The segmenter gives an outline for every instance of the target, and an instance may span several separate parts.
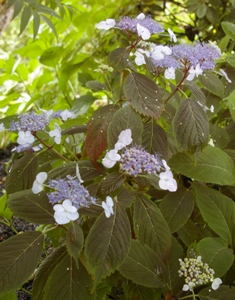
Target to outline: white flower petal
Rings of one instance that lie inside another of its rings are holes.
[[[76,175],[80,183],[84,183],[84,182],[81,178],[81,177],[78,164],[76,164]]]
[[[145,15],[142,13],[140,13],[136,18],[136,19],[143,20],[145,19]]]
[[[144,27],[139,24],[137,24],[137,32],[140,37],[144,40],[148,40],[149,39],[151,35],[149,30],[148,29]]]
[[[215,290],[219,288],[220,284],[222,284],[222,280],[219,278],[215,278],[213,281],[212,285],[211,286],[213,290]]]
[[[182,289],[184,291],[188,291],[190,289],[189,285],[185,284],[184,285]]]
[[[57,204],[53,206],[53,210],[59,213],[61,212],[65,212],[65,207],[64,209],[63,205],[59,204]]]
[[[176,43],[177,41],[177,39],[175,33],[169,28],[168,27],[168,32],[170,36],[170,41],[172,41]]]
[[[43,183],[46,181],[47,177],[47,173],[45,172],[41,172],[37,174],[36,178],[38,182],[42,184]]]
[[[67,210],[67,215],[68,219],[73,221],[78,219],[79,217],[79,212],[78,214],[77,210],[74,212],[68,212]]]
[[[116,24],[115,20],[113,19],[107,19],[107,20],[99,22],[95,27],[98,29],[100,29],[109,30],[109,29],[114,27]]]
[[[67,217],[67,213],[65,211],[63,212],[55,212],[54,214],[54,218],[56,222],[56,223],[60,224],[60,225],[69,223],[70,221],[71,220]]]
[[[175,69],[172,67],[168,68],[167,68],[164,73],[165,78],[168,79],[175,79]]]

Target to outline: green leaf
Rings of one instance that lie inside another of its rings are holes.
[[[15,291],[9,291],[9,292],[2,294],[0,294],[0,300],[16,300],[18,299]]]
[[[196,13],[197,17],[201,19],[205,17],[207,10],[207,6],[205,4],[201,4],[197,10]]]
[[[187,81],[187,83],[185,84],[187,87],[191,92],[192,93],[190,97],[195,100],[199,101],[200,103],[205,105],[206,103],[206,97],[202,90],[198,85],[199,84],[195,84],[197,83],[193,81]]]
[[[224,96],[224,85],[220,79],[215,75],[211,73],[207,72],[206,72],[202,74],[204,75],[199,75],[198,77],[200,82],[201,82],[205,89],[206,89],[213,94],[218,96],[221,98],[225,97]]]
[[[96,99],[95,97],[88,93],[86,94],[81,96],[75,99],[73,103],[72,108],[71,110],[73,111],[75,115],[80,116],[80,115],[84,115]]]
[[[74,259],[76,263],[76,264],[78,268],[78,257],[82,250],[84,242],[84,238],[82,229],[81,229],[80,225],[74,222],[71,222],[68,228],[66,236],[66,245],[68,252]]]
[[[9,220],[11,220],[13,214],[7,206],[7,195],[6,193],[4,194],[0,197],[0,217],[5,218]]]
[[[20,30],[20,35],[23,32],[27,25],[29,21],[32,14],[32,11],[30,7],[29,6],[25,6],[22,13],[21,17]]]
[[[121,203],[124,208],[129,207],[131,206],[137,195],[137,192],[134,191],[129,189],[124,186],[123,185],[120,189],[118,194],[117,197],[118,202]]]
[[[108,87],[104,84],[101,82],[94,80],[90,80],[92,81],[88,81],[86,84],[86,86],[90,89],[94,91],[99,91],[108,90]]]
[[[36,177],[37,173],[37,163],[38,165],[37,155],[36,155],[32,153],[28,153],[28,154],[23,156],[16,161],[6,179],[6,190],[8,195],[15,192],[25,190],[31,188]]]
[[[194,183],[193,185],[196,197],[196,201],[202,216],[205,221],[211,229],[215,232],[229,245],[234,244],[235,240],[235,204],[232,199],[231,199],[217,191],[213,189],[207,187],[201,184]]]
[[[226,56],[226,58],[227,62],[233,67],[235,67],[235,53],[233,53]]]
[[[187,188],[180,187],[176,192],[172,193],[168,193],[162,200],[160,204],[160,209],[163,216],[167,222],[169,227],[170,228],[172,233],[176,232],[177,231],[186,223],[190,216],[194,208],[194,199],[193,195],[191,191],[186,189]]]
[[[16,215],[24,219],[29,222],[37,224],[54,224],[55,222],[53,215],[53,207],[50,203],[46,193],[42,192],[39,194],[33,194],[31,190],[22,190],[24,191],[17,192],[9,195],[8,202],[7,201],[8,206],[12,211]]]
[[[40,24],[40,16],[36,11],[33,16],[33,36],[34,40],[35,40],[38,33],[39,28]]]
[[[208,142],[209,138],[209,125],[208,118],[202,107],[194,100],[186,99],[188,100],[183,101],[179,107],[173,120],[174,131],[177,142],[181,149],[194,152],[194,151],[202,149]]]
[[[11,290],[19,288],[22,284],[26,282],[33,273],[37,265],[41,255],[43,244],[43,234],[39,232],[27,232],[12,237],[8,239],[0,244],[0,290],[2,294]]]
[[[106,218],[104,212],[97,218],[90,231],[87,237],[85,245],[85,255],[87,259],[89,270],[94,276],[94,288],[100,283],[102,279],[111,274],[123,261],[127,255],[129,250],[130,244],[131,235],[130,226],[129,220],[127,215],[123,208],[115,201],[114,208],[114,214],[110,218]]]
[[[58,37],[56,29],[54,25],[51,20],[47,17],[45,15],[41,14],[42,17],[49,27],[51,28],[57,39],[58,41]]]
[[[129,55],[125,48],[117,48],[110,53],[108,57],[108,60],[111,66],[114,67],[115,70],[121,71],[127,67],[128,63],[128,59]]]
[[[133,143],[138,144],[142,143],[141,142],[141,136],[143,129],[142,121],[140,115],[133,110],[131,106],[128,105],[117,110],[113,116],[108,128],[108,145],[110,149],[113,149],[115,144],[118,140],[118,137],[121,132],[122,131],[126,129],[131,129],[132,135]]]
[[[232,249],[228,249],[228,247],[226,243],[220,238],[216,237],[207,237],[198,242],[196,246],[196,251],[201,257],[202,255],[202,260],[203,262],[208,264],[210,268],[212,268],[215,272],[214,278],[220,277],[222,277],[229,270],[232,265],[234,260],[233,251]]]
[[[198,294],[200,299],[201,300],[221,300],[234,299],[235,297],[235,287],[231,287],[223,285],[216,290],[212,290],[211,287],[202,289]]]
[[[124,93],[131,106],[139,113],[157,119],[159,119],[163,108],[162,99],[159,88],[154,81],[143,75],[138,73],[130,73],[126,79],[124,86]]]
[[[133,282],[142,286],[153,288],[159,288],[164,286],[164,282],[162,278],[162,273],[164,272],[165,268],[162,262],[157,255],[151,248],[146,245],[141,244],[138,240],[131,240],[131,247],[127,257],[126,258],[123,263],[119,268],[120,273],[126,278],[132,280]]]
[[[235,121],[235,91],[233,91],[229,94],[230,95],[222,100],[225,100],[229,108],[230,112],[231,115],[233,120]]]
[[[155,297],[156,293],[155,293],[157,289],[152,288],[144,287],[140,285],[134,284],[133,282],[129,281],[128,280],[128,284],[124,285],[123,288],[126,299],[136,299],[143,300],[148,299],[161,300],[161,298],[157,298]]]
[[[125,178],[126,177],[122,174],[118,173],[111,173],[104,177],[100,183],[100,189],[102,194],[108,195],[122,186],[124,182]]]
[[[79,133],[85,133],[87,130],[87,125],[79,125],[75,126],[68,128],[64,130],[63,130],[61,134],[64,135],[71,135]]]
[[[54,269],[66,255],[67,253],[65,245],[57,248],[50,254],[45,258],[39,268],[37,269],[35,277],[33,283],[33,299],[36,300],[40,300],[44,299],[43,296],[45,289],[46,284],[50,276]],[[66,275],[66,272],[64,272],[64,275]]]
[[[231,158],[222,150],[211,146],[207,146],[199,155],[196,159],[193,155],[183,153],[179,153],[173,156],[168,162],[173,170],[186,176],[200,181],[222,185],[233,185],[235,182],[235,169],[234,164]]]
[[[162,159],[168,159],[170,152],[168,144],[166,132],[162,129],[162,127],[155,123],[154,119],[150,119],[145,125],[144,123],[144,130],[142,136],[142,143],[146,151],[147,151],[152,154],[159,154]]]
[[[40,63],[44,64],[44,65],[52,67],[56,67],[56,66],[61,58],[63,54],[63,50],[64,50],[62,46],[54,46],[49,48],[44,51],[39,59]]]
[[[228,37],[234,41],[235,41],[235,24],[232,23],[227,21],[223,21],[222,23],[221,21],[221,25],[223,30]]]
[[[42,299],[43,300],[53,299],[62,300],[66,299],[71,300],[84,299],[91,300],[95,299],[95,294],[92,295],[90,292],[92,283],[91,279],[87,271],[81,263],[79,265],[79,269],[78,269],[74,260],[69,254],[67,254],[59,260],[57,264],[52,271],[46,283],[44,290],[45,292]]]
[[[13,4],[14,4],[14,12],[12,18],[12,20],[20,13],[24,5],[23,6],[23,1],[19,0],[15,0]]]
[[[88,124],[88,128],[87,133],[85,144],[86,144],[86,150],[89,157],[93,163],[96,163],[96,160],[99,159],[103,152],[107,147],[107,131],[109,123],[111,122],[115,112],[118,108],[118,106],[114,105],[108,105],[101,107],[95,111],[93,115]]]
[[[140,194],[136,199],[134,206],[134,214],[133,219],[135,235],[139,241],[149,246],[158,256],[162,258],[166,256],[171,246],[171,233],[169,227],[167,223],[156,204],[152,202],[145,196]]]

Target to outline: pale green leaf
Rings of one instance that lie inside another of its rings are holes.
[[[94,288],[100,283],[102,279],[111,274],[123,261],[127,255],[129,250],[130,244],[131,235],[130,226],[129,220],[127,215],[123,208],[119,204],[115,202],[114,207],[114,214],[107,219],[104,212],[97,218],[90,231],[87,237],[85,245],[85,255],[87,259],[89,270],[94,276]]]
[[[231,39],[235,41],[235,24],[232,23],[227,21],[223,21],[222,23],[221,21],[221,25],[223,30],[227,36]]]
[[[187,151],[192,151],[199,150],[204,147],[207,143],[209,138],[209,125],[208,118],[202,107],[194,100],[186,99],[188,100],[183,101],[179,107],[173,120],[174,131],[177,142],[180,148]]]
[[[49,48],[44,51],[39,59],[40,63],[44,64],[44,65],[52,67],[56,67],[56,66],[59,62],[62,57],[63,53],[63,47],[61,46],[54,46]]]
[[[179,153],[173,156],[168,162],[172,169],[177,172],[194,179],[205,182],[218,184],[223,185],[233,185],[235,182],[235,169],[233,160],[222,150],[211,146],[207,146],[199,155],[197,158],[193,155],[183,153]]]
[[[42,192],[39,194],[33,194],[31,190],[24,190],[9,195],[8,201],[7,202],[8,206],[14,214],[20,217],[25,219],[26,221],[31,222],[37,224],[54,224],[55,222],[53,215],[54,213],[52,204],[50,204],[46,193]]]
[[[156,204],[152,202],[145,196],[140,194],[136,199],[134,206],[134,215],[133,219],[135,234],[139,241],[149,246],[159,257],[163,258],[168,252],[171,246],[171,234],[170,229],[167,223],[159,209]]]
[[[132,240],[130,250],[126,258],[123,263],[119,268],[119,270],[124,277],[133,281],[133,282],[142,286],[154,288],[159,288],[164,286],[164,281],[161,274],[165,271],[165,267],[163,263],[152,249],[146,245],[141,244],[138,240]]]
[[[41,255],[43,244],[44,237],[42,233],[38,232],[27,232],[12,237],[5,241],[0,244],[0,288],[1,294],[11,290],[19,288],[22,284],[26,282],[33,273],[37,265]]]
[[[217,191],[213,189],[207,187],[201,184],[194,183],[193,185],[196,197],[196,202],[199,208],[201,214],[203,218],[210,228],[215,232],[229,245],[233,245],[235,241],[235,204],[232,199],[231,199]]]
[[[155,82],[147,77],[141,74],[137,73],[130,73],[126,79],[124,86],[124,93],[128,101],[133,108],[141,114],[158,119],[160,117],[163,107],[161,94],[159,89]]]
[[[215,272],[214,278],[215,277],[222,277],[229,270],[233,263],[234,259],[233,253],[232,249],[229,249],[227,245],[221,238],[215,237],[207,237],[198,242],[196,246],[196,250],[198,255],[202,256],[202,260],[203,262],[208,264]]]
[[[117,143],[119,134],[124,130],[127,129],[131,129],[132,137],[134,145],[135,144],[140,144],[141,142],[141,136],[143,129],[142,121],[140,115],[134,111],[130,105],[129,105],[119,109],[113,116],[108,128],[108,145],[110,149],[113,149],[115,144]]]
[[[190,216],[193,210],[194,206],[194,199],[193,195],[191,191],[186,189],[187,188],[180,187],[176,192],[172,193],[168,193],[162,200],[160,204],[160,209],[171,230],[172,234],[173,233],[177,231],[186,223]]]

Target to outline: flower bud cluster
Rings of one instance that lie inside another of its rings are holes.
[[[220,278],[215,278],[214,280],[214,275],[215,273],[213,269],[209,267],[207,263],[203,263],[201,259],[201,255],[196,258],[185,258],[184,260],[180,259],[179,260],[180,264],[180,268],[178,272],[180,277],[184,276],[185,278],[185,283],[183,287],[183,291],[188,291],[188,290],[192,291],[195,288],[202,285],[212,282],[212,289],[217,289],[222,282]]]

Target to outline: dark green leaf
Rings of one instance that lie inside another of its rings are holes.
[[[36,11],[33,16],[33,38],[35,39],[38,33],[39,28],[40,24],[40,16]]]
[[[235,287],[231,287],[223,285],[216,290],[212,290],[211,287],[207,288],[205,288],[198,293],[200,300],[225,300],[234,299],[235,297]]]
[[[154,119],[150,119],[144,126],[144,130],[142,136],[142,143],[146,151],[147,151],[152,154],[159,154],[162,159],[168,159],[170,153],[167,138],[166,132],[159,125],[155,123]]]
[[[104,177],[100,183],[100,189],[102,193],[103,194],[107,195],[111,193],[119,188],[123,185],[125,178],[123,174],[117,173],[111,173]]]
[[[88,93],[86,94],[81,96],[75,99],[72,106],[72,110],[77,116],[84,115],[96,99],[95,97]]]
[[[21,17],[20,30],[20,35],[23,32],[27,25],[30,19],[32,12],[31,8],[29,6],[25,6],[22,13]]]
[[[188,151],[193,151],[199,150],[204,147],[207,143],[209,138],[209,125],[208,118],[202,107],[194,100],[186,99],[188,100],[183,101],[179,107],[174,118],[173,122],[175,135],[177,142],[181,149]]]
[[[235,182],[235,170],[234,163],[230,157],[223,151],[221,149],[210,146],[207,146],[199,155],[197,158],[192,155],[188,155],[184,153],[179,153],[173,156],[168,162],[172,169],[177,172],[194,179],[205,182],[218,184],[223,185],[233,185]]]
[[[205,105],[206,103],[206,97],[201,88],[193,81],[187,81],[186,85],[189,90],[190,90],[192,94],[191,93],[191,98],[198,101],[202,104]]]
[[[131,247],[127,257],[126,258],[123,263],[119,268],[119,270],[124,277],[133,281],[133,282],[142,286],[154,288],[159,288],[164,286],[164,282],[162,278],[162,273],[166,270],[161,260],[157,255],[151,248],[146,245],[141,244],[138,240],[131,240]]]
[[[85,253],[90,271],[94,277],[94,288],[100,283],[102,279],[113,272],[123,261],[127,255],[130,245],[131,233],[129,220],[127,215],[123,208],[115,201],[114,208],[114,214],[110,218],[106,218],[104,212],[97,218],[88,235],[86,240],[85,247]]]
[[[229,96],[223,99],[224,100],[225,100],[229,108],[230,112],[231,115],[233,120],[235,121],[235,91],[232,91]]]
[[[31,153],[26,153],[28,154],[21,157],[21,158],[16,161],[7,177],[6,182],[6,190],[8,194],[14,193],[18,191],[26,190],[27,189],[32,188],[33,183],[36,178],[37,172],[37,166],[38,162],[37,157],[35,154]]]
[[[134,215],[133,219],[135,234],[139,241],[149,246],[158,256],[162,258],[166,256],[171,246],[171,233],[169,227],[167,223],[156,204],[152,202],[145,196],[140,194],[136,199],[134,206]]]
[[[23,6],[23,1],[19,0],[14,0],[14,12],[12,18],[12,20],[20,13],[24,5]]]
[[[76,264],[78,268],[78,257],[81,252],[83,247],[84,239],[83,232],[81,228],[77,223],[73,222],[71,222],[68,228],[66,238],[66,246],[70,255],[73,257],[76,263]]]
[[[232,23],[227,21],[223,21],[222,23],[221,21],[221,25],[223,30],[228,37],[234,41],[235,41],[235,24]]]
[[[40,62],[41,63],[47,66],[56,67],[56,66],[61,58],[63,54],[63,47],[61,46],[55,46],[47,49],[43,52],[39,60]]]
[[[108,60],[111,66],[112,66],[116,69],[115,70],[121,71],[127,67],[128,63],[128,59],[129,55],[125,48],[117,48],[110,53],[108,57]]]
[[[194,183],[193,186],[195,191],[196,197],[196,201],[199,208],[202,216],[205,221],[211,229],[215,232],[229,245],[233,245],[235,241],[235,204],[232,199],[231,199],[217,191],[213,189],[207,187],[201,184]]]
[[[201,19],[201,18],[205,17],[207,10],[207,6],[205,4],[201,4],[197,10],[196,13],[197,17]]]
[[[198,242],[196,246],[196,250],[198,255],[202,256],[202,260],[204,263],[208,263],[208,264],[215,272],[214,278],[220,277],[222,277],[229,269],[232,265],[234,260],[233,252],[232,249],[228,249],[228,247],[226,243],[220,238],[216,237],[207,237]]]
[[[180,187],[176,192],[172,193],[168,193],[162,200],[160,206],[161,213],[162,213],[170,228],[172,233],[176,232],[179,229],[186,223],[190,216],[193,210],[194,206],[194,199],[193,195],[191,191],[186,189],[187,188]]]
[[[154,81],[143,75],[138,73],[130,73],[128,76],[124,85],[124,92],[127,99],[132,107],[137,111],[142,114],[150,117],[154,117],[155,119],[159,119],[163,108],[162,99],[159,88]]]
[[[71,135],[79,133],[85,133],[87,130],[87,125],[76,125],[78,126],[74,126],[66,129],[62,131],[62,135]]]
[[[206,89],[213,94],[218,96],[221,98],[225,97],[224,96],[224,85],[220,79],[215,75],[211,73],[203,73],[203,75],[200,75],[198,76],[199,80],[205,88]]]
[[[126,129],[131,129],[133,142],[135,144],[140,144],[141,142],[141,136],[143,129],[143,127],[140,115],[134,111],[130,105],[118,109],[113,116],[108,128],[108,144],[110,149],[113,149],[115,144],[118,140],[118,137],[121,132],[122,131]]]
[[[37,265],[41,255],[43,244],[43,234],[39,232],[27,232],[12,237],[5,241],[0,244],[0,286],[1,294],[11,290],[19,288],[22,284],[26,282],[33,273]]]
[[[56,29],[54,25],[50,19],[44,15],[43,14],[41,15],[44,20],[52,30],[54,33],[57,39],[58,39],[58,37]]]
[[[99,91],[108,90],[108,87],[104,84],[98,81],[94,80],[90,81],[89,80],[86,84],[86,86],[90,89],[94,91]]]
[[[33,194],[31,190],[23,190],[9,195],[7,204],[14,214],[20,217],[25,219],[26,221],[31,222],[37,224],[54,224],[55,222],[53,215],[53,209],[52,204],[50,204],[46,193],[42,192],[39,194]]]

